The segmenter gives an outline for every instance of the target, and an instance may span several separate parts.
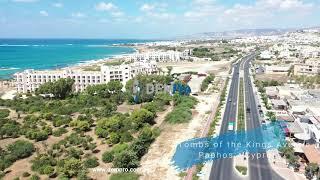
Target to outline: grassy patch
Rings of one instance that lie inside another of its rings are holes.
[[[86,66],[88,67],[83,67],[82,71],[83,70],[84,71],[100,71],[101,70],[100,66]]]
[[[206,90],[208,87],[211,82],[212,84],[212,80],[213,82],[215,77],[213,74],[210,74],[210,75],[206,77],[203,81],[201,85],[201,90],[202,92]]]
[[[219,120],[220,118],[221,120],[221,111],[222,107],[224,104],[225,99],[227,91],[227,87],[229,80],[229,78],[228,78],[225,83],[220,97],[220,101],[218,107],[216,111],[215,116],[212,123],[210,124],[210,128],[208,134],[209,135],[213,135],[215,132],[215,127]]]
[[[237,126],[237,130],[240,131],[245,130],[245,125],[244,108],[244,97],[243,86],[244,82],[243,78],[240,78],[240,82],[239,95],[238,112]]]
[[[236,168],[242,175],[246,175],[247,173],[247,167],[241,166],[236,166]]]
[[[118,61],[112,61],[104,63],[104,65],[109,66],[116,66],[120,65],[125,61],[121,60],[116,60]]]
[[[175,106],[174,108],[165,118],[166,121],[173,124],[184,123],[185,123],[192,119],[192,113],[191,109],[197,104],[197,100],[194,97],[188,96],[175,95]]]
[[[9,116],[10,112],[8,109],[0,109],[0,118],[5,118]]]
[[[138,180],[140,175],[135,173],[118,173],[116,174],[112,174],[110,178],[110,180]]]

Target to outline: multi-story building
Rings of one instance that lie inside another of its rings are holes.
[[[184,59],[186,52],[168,51],[164,52],[154,52],[142,53],[138,53],[130,55],[129,55],[125,58],[130,61],[147,61],[166,62],[177,62],[183,59]]]
[[[307,76],[319,75],[320,73],[320,59],[309,59],[304,62],[306,63],[302,63],[296,64],[294,66],[294,75],[309,75]]]
[[[289,72],[291,65],[284,64],[282,65],[278,65],[266,66],[265,69],[265,73],[268,74],[287,74]]]
[[[300,52],[300,57],[305,58],[319,58],[320,56],[320,51],[318,47],[306,46],[308,47],[303,48]]]
[[[264,51],[262,51],[260,55],[260,58],[263,60],[269,60],[274,57],[271,53],[270,51],[266,50]]]
[[[152,74],[157,73],[158,69],[155,62],[135,62],[131,64],[124,64],[117,66],[109,66],[103,65],[100,67],[100,71],[88,71],[67,69],[63,70],[49,70],[43,71],[27,70],[15,74],[16,86],[17,92],[21,93],[34,92],[42,84],[48,82],[52,82],[56,81],[61,78],[69,78],[74,79],[74,90],[77,92],[82,91],[90,85],[95,85],[100,84],[107,83],[111,81],[120,81],[124,86],[127,81],[131,79],[138,74]]]

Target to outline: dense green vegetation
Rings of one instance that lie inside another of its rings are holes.
[[[0,109],[0,118],[2,119],[3,118],[7,118],[9,116],[10,112],[8,109]]]
[[[273,112],[268,111],[266,114],[266,116],[269,118],[267,119],[273,122],[276,121],[276,114]]]
[[[193,56],[200,58],[211,58],[211,60],[216,61],[220,60],[219,59],[219,57],[218,57],[216,53],[215,55],[214,49],[204,48],[194,48],[192,52]]]
[[[308,88],[315,88],[317,87],[315,86],[320,84],[320,75],[312,76],[308,76],[302,75],[300,76],[293,76],[291,79],[295,81],[295,82],[299,84],[304,84],[302,85]]]
[[[212,80],[213,82],[215,77],[213,74],[211,74],[205,78],[202,82],[201,87],[201,91],[205,91],[208,87],[211,82],[212,84]]]
[[[65,78],[67,79],[61,78],[63,79],[60,79],[55,82],[48,82],[41,85],[37,91],[38,94],[52,94],[57,98],[63,99],[69,95],[71,94],[73,85],[74,84],[74,80],[70,78]]]
[[[171,76],[160,76],[156,75],[150,76],[141,75],[137,77],[143,90],[139,93],[141,108],[124,114],[116,112],[117,106],[127,101],[132,102],[133,91],[122,92],[122,86],[120,82],[114,81],[101,85],[89,86],[84,92],[78,93],[71,92],[73,81],[66,79],[61,80],[51,83],[46,83],[37,90],[36,96],[29,96],[25,99],[18,97],[12,100],[0,100],[0,105],[11,110],[18,115],[9,120],[8,115],[8,110],[0,111],[0,139],[15,138],[22,136],[34,141],[45,141],[40,143],[45,147],[37,152],[36,156],[31,162],[31,168],[36,174],[45,175],[49,178],[70,179],[70,178],[87,179],[87,174],[90,168],[98,167],[101,158],[104,163],[112,163],[112,167],[125,168],[135,168],[139,166],[141,159],[160,132],[159,128],[153,127],[158,112],[165,110],[165,107],[174,104],[174,112],[168,118],[168,122],[185,122],[191,119],[191,110],[196,103],[195,98],[176,94],[174,97],[165,92],[154,92],[148,95],[142,87],[148,83],[169,84],[172,80]],[[15,147],[16,151],[22,149],[25,154],[21,154],[8,147],[5,151],[1,149],[1,159],[0,164],[1,170],[11,165],[14,161],[31,155],[34,149],[32,143],[24,144],[24,149],[20,147],[19,142]],[[100,141],[109,148],[103,153],[102,157],[98,157],[97,153],[101,150],[96,147]],[[48,146],[46,141],[50,136],[61,137],[52,145]],[[137,178],[138,175],[130,173],[120,177],[127,178]],[[55,96],[48,98],[40,96],[40,94],[52,94]],[[99,141],[94,140],[91,133],[94,132]],[[134,84],[131,80],[126,87],[129,88]],[[32,175],[31,179],[37,179],[38,176]],[[32,145],[32,150],[30,150],[29,144]],[[114,175],[111,177],[117,177],[121,175]],[[32,173],[27,172],[29,177]]]
[[[310,180],[314,178],[315,175],[318,180],[319,178],[319,165],[315,163],[309,163],[305,168],[305,174],[306,178]]]
[[[114,61],[105,62],[104,65],[111,66],[117,66],[122,64],[125,62],[122,60],[112,60]]]
[[[35,150],[34,146],[31,142],[20,140],[18,140],[13,143],[9,145],[6,149],[1,149],[0,147],[0,171],[2,171],[12,165],[15,161],[31,156],[32,154]]]
[[[240,131],[246,130],[245,129],[245,119],[244,112],[245,114],[244,109],[244,85],[243,87],[244,82],[243,78],[240,78],[239,96],[238,111],[237,126],[237,130]]]
[[[138,75],[133,81],[133,79],[128,81],[126,85],[126,88],[127,98],[130,103],[139,103],[148,102],[152,101],[155,96],[156,92],[157,91],[149,92],[148,91],[147,84],[160,85],[166,85],[173,81],[172,76],[149,75],[147,76],[143,75]],[[139,87],[140,91],[137,92],[136,87]],[[134,100],[134,96],[136,96],[136,100]]]
[[[1,119],[0,117],[0,139],[9,138],[14,138],[19,137],[21,129],[20,124],[18,122],[8,119]]]
[[[139,175],[134,173],[120,173],[116,174],[113,174],[110,178],[110,180],[137,180],[139,179]]]
[[[193,97],[189,96],[183,96],[176,94],[173,96],[174,104],[174,108],[165,118],[166,121],[170,123],[185,123],[192,119],[192,113],[191,109],[197,104],[197,100]]]
[[[274,80],[268,81],[263,81],[255,80],[255,84],[258,88],[258,92],[262,93],[261,94],[261,97],[264,104],[267,109],[270,110],[271,108],[271,107],[268,103],[268,96],[267,98],[265,87],[274,86],[279,86],[284,84]]]
[[[299,167],[298,158],[294,153],[295,151],[293,146],[288,142],[287,143],[283,145],[278,149],[281,156],[286,158],[288,163],[289,163],[289,165],[295,168],[298,168]]]
[[[217,61],[223,58],[229,58],[235,56],[238,52],[229,46],[225,46],[223,47],[219,47],[219,49],[223,48],[222,49],[224,50],[218,50],[217,51],[213,48],[194,48],[192,52],[193,56],[201,58],[209,58],[213,61]]]

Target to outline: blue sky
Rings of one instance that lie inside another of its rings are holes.
[[[320,25],[320,0],[208,0],[0,0],[0,37],[5,38],[39,38],[43,37],[52,38],[166,38],[202,32],[206,32],[252,28],[273,28],[306,27]]]

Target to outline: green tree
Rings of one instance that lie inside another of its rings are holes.
[[[151,112],[147,110],[142,108],[142,109],[137,110],[133,111],[130,117],[131,119],[135,124],[136,128],[140,129],[139,128],[145,123],[152,124],[154,124],[154,121],[155,115]]]
[[[314,176],[315,175],[319,172],[319,166],[315,163],[309,163],[305,168],[305,174],[306,178],[311,180]]]
[[[116,155],[113,161],[113,163],[114,167],[119,168],[137,168],[139,165],[139,160],[137,156],[133,151],[127,150]]]
[[[86,93],[87,93],[92,96],[96,95],[100,97],[107,98],[111,97],[110,96],[110,92],[108,90],[108,85],[106,84],[101,84],[97,85],[92,85],[87,87],[86,89]]]
[[[74,80],[70,78],[63,78],[61,79],[60,79],[55,82],[49,82],[42,84],[36,92],[38,94],[53,94],[56,98],[65,99],[72,91]]]

